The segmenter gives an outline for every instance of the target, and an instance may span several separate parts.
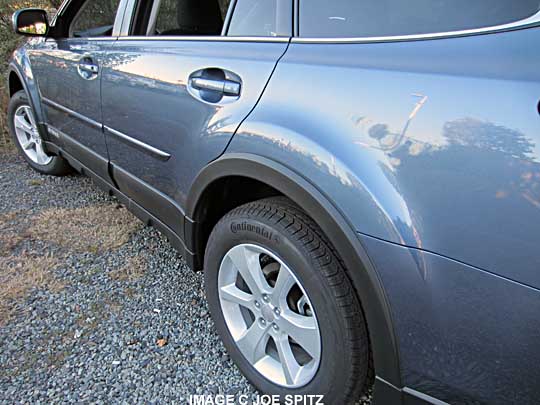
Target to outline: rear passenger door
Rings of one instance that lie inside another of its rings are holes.
[[[104,126],[114,176],[120,190],[171,227],[178,235],[183,236],[183,209],[189,187],[196,175],[205,165],[223,152],[238,126],[256,104],[278,61],[287,48],[292,26],[292,0],[239,0],[235,2],[212,0],[142,0],[135,4],[131,15],[126,14],[122,35],[113,47],[103,68],[102,99]]]

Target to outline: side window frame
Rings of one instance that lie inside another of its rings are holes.
[[[228,31],[230,26],[236,5],[238,0],[231,0],[224,22],[221,35],[222,37],[227,36]]]
[[[252,36],[255,38],[289,38],[294,36],[295,6],[298,0],[275,0],[277,1],[288,2],[289,10],[288,12],[276,16],[276,29],[279,35],[273,36]],[[229,36],[229,29],[233,19],[234,11],[239,0],[232,0],[227,15],[227,19],[225,20],[223,29],[222,36],[228,36],[234,39],[234,36]],[[286,9],[283,7],[277,6],[278,11]]]
[[[135,22],[135,17],[137,10],[138,0],[126,0],[125,12],[124,12],[121,25],[120,31],[118,35],[120,37],[131,37],[130,33],[132,28],[132,26]]]
[[[214,41],[218,40],[225,41],[237,41],[241,39],[251,39],[261,41],[281,42],[285,40],[289,41],[293,35],[294,11],[290,14],[287,24],[291,26],[290,36],[262,37],[252,36],[242,37],[228,36],[229,29],[238,0],[231,0],[223,23],[223,27],[220,35],[197,36],[181,35],[168,37],[164,36],[132,35],[132,31],[134,27],[137,10],[137,5],[140,0],[121,0],[126,2],[125,12],[122,21],[118,36],[121,39],[131,39],[162,40],[165,38],[173,40],[203,40]],[[292,6],[298,0],[289,0]]]
[[[300,36],[300,21],[301,19],[299,2],[304,0],[294,0],[294,23],[293,36],[290,43],[369,43],[402,42],[425,40],[441,39],[461,37],[497,33],[535,27],[540,27],[540,10],[535,14],[527,18],[509,23],[493,26],[462,30],[445,32],[437,32],[425,34],[419,34],[401,35],[377,37],[316,37]]]
[[[51,22],[51,32],[50,37],[57,39],[73,39],[72,32],[72,24],[84,9],[87,2],[92,0],[83,1],[75,0],[66,0],[61,5],[57,13]],[[127,3],[132,0],[120,0],[116,14],[112,34],[109,36],[95,37],[77,37],[76,40],[99,40],[116,39],[120,34],[121,27],[124,19]]]

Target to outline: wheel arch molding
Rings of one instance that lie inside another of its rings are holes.
[[[343,261],[362,304],[368,326],[370,339],[377,377],[376,390],[379,382],[383,381],[396,388],[401,387],[401,380],[398,352],[389,305],[381,281],[372,264],[353,227],[327,197],[322,194],[316,187],[301,176],[283,165],[267,158],[247,153],[228,153],[207,165],[198,175],[192,184],[187,200],[185,232],[187,247],[196,253],[197,261],[195,267],[199,270],[202,266],[205,244],[200,242],[200,222],[204,217],[204,213],[200,206],[204,206],[205,192],[216,182],[231,177],[241,177],[262,182],[298,204],[320,227],[333,244],[335,249]]]
[[[31,106],[37,118],[38,126],[42,136],[46,133],[44,125],[45,119],[40,100],[39,90],[37,84],[31,76],[22,72],[31,71],[30,63],[26,55],[21,58],[21,63],[16,63],[16,59],[14,59],[9,63],[7,71],[7,84],[8,94],[10,98],[17,90],[24,90],[28,97]],[[14,80],[18,81],[21,85],[20,88],[16,87],[12,87],[15,85]]]

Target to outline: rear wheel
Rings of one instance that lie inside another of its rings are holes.
[[[350,403],[355,401],[370,384],[371,371],[368,335],[361,307],[341,262],[318,226],[297,206],[285,198],[270,198],[247,204],[232,211],[219,221],[209,238],[205,258],[205,284],[209,306],[217,328],[232,358],[247,378],[261,391],[269,394],[294,395],[323,394],[326,403]]]
[[[64,175],[70,172],[70,166],[63,158],[50,154],[47,152],[37,126],[35,115],[25,92],[22,90],[13,95],[9,103],[8,110],[8,122],[11,135],[14,142],[24,158],[33,169],[44,174],[57,175]]]

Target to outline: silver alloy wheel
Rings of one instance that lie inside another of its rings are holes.
[[[53,157],[46,154],[43,145],[41,137],[38,131],[34,116],[31,107],[27,105],[23,105],[18,107],[14,115],[14,127],[19,144],[26,155],[31,161],[40,165],[47,165],[52,161]]]
[[[275,384],[291,388],[303,387],[312,380],[318,370],[321,354],[321,337],[315,313],[305,290],[289,267],[277,256],[264,248],[251,244],[242,244],[234,247],[225,255],[220,266],[218,277],[219,301],[228,328],[240,352],[259,373]]]

